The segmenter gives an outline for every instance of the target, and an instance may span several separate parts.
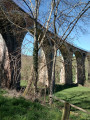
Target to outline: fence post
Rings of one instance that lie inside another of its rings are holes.
[[[64,108],[62,116],[62,120],[69,120],[70,110],[70,104],[66,102],[65,101]]]

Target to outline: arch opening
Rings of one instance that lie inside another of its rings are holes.
[[[33,63],[33,47],[34,39],[32,35],[28,32],[25,36],[22,43],[21,50],[21,80],[20,85],[23,86],[27,86],[27,84],[30,78],[32,65]]]
[[[72,79],[73,83],[75,83],[76,85],[77,81],[77,63],[75,54],[73,54],[72,59]]]
[[[58,48],[57,53],[56,63],[55,70],[55,74],[56,84],[65,84],[65,72],[64,59],[62,54],[60,50]]]

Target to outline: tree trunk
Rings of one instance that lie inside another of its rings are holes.
[[[38,74],[38,40],[37,27],[37,21],[38,7],[38,0],[35,1],[36,4],[34,18],[34,43],[33,56],[33,67],[35,76],[34,81],[35,93],[35,97],[37,92],[37,88]]]
[[[54,56],[53,60],[52,73],[50,86],[50,96],[52,96],[54,92],[55,80],[55,70],[56,58],[56,48],[54,44]],[[50,104],[52,104],[53,100],[52,102],[52,98],[50,98]]]
[[[50,88],[50,96],[54,95],[53,94],[54,92],[55,80],[55,70],[56,58],[56,54],[57,56],[56,51],[56,44],[54,42],[54,55],[53,60],[52,73],[51,81]],[[57,33],[56,31],[56,27],[55,23],[56,21],[57,9],[55,9],[56,3],[55,5],[55,0],[53,1],[54,3],[54,22],[53,20],[54,29],[55,37]],[[50,99],[50,103],[51,105],[53,101],[52,97]]]

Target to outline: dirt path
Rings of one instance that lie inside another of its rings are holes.
[[[17,90],[13,90],[5,89],[6,93],[2,96],[11,97],[13,98],[14,97],[18,98],[16,97],[21,97],[22,95],[22,93],[20,92],[15,91]]]
[[[4,90],[6,91],[5,95],[4,93],[3,96],[12,98],[16,98],[23,97],[28,100],[34,101],[34,96],[30,95],[29,97],[29,95],[25,95],[24,97],[23,92],[19,91],[18,93],[16,90],[10,90],[5,88]]]

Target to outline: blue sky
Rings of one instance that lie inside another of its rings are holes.
[[[78,34],[74,35],[73,32],[73,30],[71,36],[74,37],[74,38],[71,43],[76,46],[80,48],[90,52],[90,24],[88,24],[85,26],[85,31],[86,29],[85,33],[83,33],[79,31]],[[90,23],[90,19],[89,22]]]
[[[74,41],[74,44],[78,45],[77,46],[90,52],[90,33],[87,33],[88,34],[83,35],[85,34],[81,34],[81,36],[77,39],[79,40],[75,39]],[[89,32],[90,32],[90,26],[89,28]]]
[[[74,41],[73,39],[72,44],[80,48],[90,52],[90,26],[87,28],[89,28],[88,32],[84,34],[81,33],[80,36],[79,35],[77,39],[74,38]],[[33,50],[33,46],[34,40],[32,36],[28,33],[27,33],[23,41],[22,46],[22,53],[28,55],[32,56]]]
[[[24,39],[22,44],[22,48],[20,49],[22,49],[22,53],[26,55],[32,56],[33,54],[33,47],[34,39],[32,35],[29,34],[31,33],[27,33]]]
[[[74,34],[74,32],[72,32],[71,37],[74,38],[71,43],[74,45],[75,43],[75,46],[79,47],[86,50],[86,51],[90,51],[90,20],[89,18],[88,21],[89,24],[86,26],[85,27],[87,31],[88,32],[82,33],[80,31],[78,35],[74,35],[77,33]],[[22,45],[24,45],[24,46],[21,47],[25,48],[23,50],[25,54],[32,55],[33,47],[33,37],[30,36],[30,34],[27,34],[24,39]],[[27,41],[28,39],[28,43],[25,47],[26,42],[27,43],[26,39]],[[13,1],[17,1],[19,0],[15,0]]]

